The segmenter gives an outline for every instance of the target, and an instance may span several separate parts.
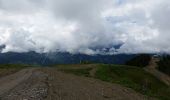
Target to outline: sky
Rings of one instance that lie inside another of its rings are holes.
[[[10,52],[25,52],[34,51],[39,53],[54,52],[59,52],[80,53],[92,55],[93,54],[116,54],[125,53],[129,54],[142,53],[170,53],[170,0],[0,0],[0,41],[1,53]]]

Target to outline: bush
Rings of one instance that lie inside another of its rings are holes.
[[[158,69],[163,72],[170,76],[170,56],[165,56],[163,57],[162,57],[158,63]]]
[[[151,61],[151,56],[147,54],[141,54],[137,56],[126,62],[126,65],[135,66],[141,67],[145,67],[145,66],[149,65],[150,59]]]

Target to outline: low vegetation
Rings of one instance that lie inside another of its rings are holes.
[[[96,73],[96,78],[100,79],[104,81],[112,82],[113,83],[117,83],[122,85],[133,89],[145,95],[147,95],[153,97],[159,98],[163,100],[170,100],[169,93],[170,95],[170,87],[167,86],[163,83],[148,73],[143,70],[143,69],[136,67],[127,66],[109,65],[104,65],[100,66]]]

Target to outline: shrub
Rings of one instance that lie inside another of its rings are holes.
[[[163,72],[170,76],[170,56],[165,56],[163,57],[162,57],[158,63],[158,69]]]
[[[126,65],[135,66],[141,67],[145,67],[145,66],[149,65],[150,59],[151,61],[151,56],[147,54],[141,54],[137,56],[126,62]]]

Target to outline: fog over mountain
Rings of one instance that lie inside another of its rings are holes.
[[[127,53],[157,53],[161,52],[166,53],[170,53],[170,25],[169,21],[170,15],[170,0],[11,0],[0,0],[0,50],[2,53],[9,52],[25,52],[34,51],[39,53],[52,52],[59,52],[80,53],[91,55],[92,54],[104,54]],[[118,44],[120,47],[116,47]]]
[[[8,52],[6,53],[0,53],[0,64],[23,64],[40,65],[45,65],[62,64],[77,64],[82,63],[80,64],[87,63],[96,63],[113,64],[124,64],[131,59],[137,55],[128,55],[124,54],[114,55],[93,55],[79,54],[61,53],[41,53],[43,54],[33,52],[21,53]]]

